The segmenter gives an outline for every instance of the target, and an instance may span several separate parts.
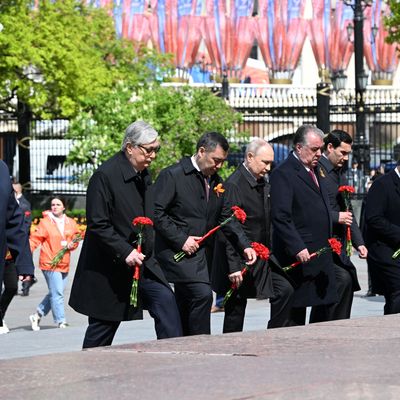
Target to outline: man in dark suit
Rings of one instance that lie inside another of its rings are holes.
[[[221,217],[221,221],[232,215],[231,207],[236,205],[242,208],[247,214],[246,222],[242,225],[236,219],[224,226],[216,244],[212,273],[212,282],[214,291],[218,293],[226,293],[233,283],[238,287],[225,304],[225,315],[223,329],[223,333],[242,331],[243,328],[247,298],[271,299],[271,317],[267,328],[275,328],[289,325],[293,293],[293,288],[285,277],[271,269],[270,263],[259,258],[255,264],[249,266],[248,272],[243,277],[241,272],[246,262],[252,264],[254,255],[250,252],[252,242],[258,242],[270,248],[270,203],[269,196],[270,186],[265,177],[270,170],[274,157],[273,148],[264,139],[255,139],[246,147],[244,163],[226,180]]]
[[[310,255],[317,250],[328,246],[328,239],[332,236],[329,198],[325,187],[320,185],[318,177],[315,171],[322,153],[323,139],[324,135],[321,130],[311,125],[303,125],[296,132],[293,139],[293,150],[285,161],[272,171],[271,178],[271,215],[273,227],[272,249],[281,266],[285,266],[297,261],[303,263],[293,269],[289,273],[298,286],[295,291],[292,313],[292,324],[297,325],[305,325],[306,307],[336,303],[338,299],[332,255],[329,251],[316,258],[311,259]]]
[[[145,216],[152,218],[152,197],[150,188],[151,180],[147,168],[155,158],[160,147],[157,132],[146,122],[136,121],[126,129],[121,151],[102,164],[92,176],[87,189],[87,229],[72,287],[69,303],[72,308],[89,317],[89,323],[84,340],[83,348],[111,345],[112,341],[121,321],[142,318],[142,307],[148,310],[155,321],[155,328],[158,339],[180,336],[182,331],[178,311],[173,293],[153,255],[153,229],[147,226],[144,231],[144,242],[142,252],[135,250],[138,231],[132,224],[134,217]],[[134,270],[136,263],[142,266],[140,273],[138,307],[130,306],[130,295]]]
[[[227,140],[220,134],[216,132],[210,132],[203,135],[199,140],[196,147],[196,154],[191,157],[184,157],[177,163],[161,171],[155,185],[155,253],[166,275],[167,280],[174,283],[175,294],[182,322],[183,335],[210,334],[210,312],[212,301],[212,297],[206,251],[211,250],[207,243],[215,241],[213,236],[200,246],[196,241],[209,230],[216,225],[220,211],[221,201],[214,189],[222,181],[217,172],[222,166],[227,156],[229,146]],[[179,262],[174,261],[174,254],[182,251],[187,255]]]
[[[368,249],[368,265],[370,269],[372,288],[374,293],[384,294],[385,298],[384,314],[394,314],[400,312],[400,257],[392,258],[394,252],[400,248],[400,160],[397,167],[388,173],[376,179],[369,190],[367,196],[365,210],[366,232],[366,242]]]
[[[352,149],[352,139],[349,134],[341,130],[334,130],[324,138],[324,151],[319,161],[319,181],[321,185],[326,187],[329,195],[331,207],[331,216],[333,224],[333,235],[341,239],[343,245],[341,255],[333,254],[339,301],[333,305],[325,306],[318,306],[313,308],[313,321],[324,321],[350,318],[353,299],[353,292],[361,289],[358,281],[356,269],[346,253],[346,226],[351,225],[351,234],[353,246],[357,249],[360,257],[365,259],[368,253],[360,230],[352,214],[352,210],[346,212],[346,205],[342,194],[338,191],[339,187],[348,184],[343,167],[347,161]]]
[[[6,252],[8,247],[15,262],[15,266],[20,280],[25,281],[32,279],[34,272],[34,268],[31,251],[30,250],[28,233],[25,226],[24,215],[15,198],[7,165],[0,159],[0,287],[2,287]],[[1,313],[0,311],[0,333],[8,333],[8,328],[4,327]]]

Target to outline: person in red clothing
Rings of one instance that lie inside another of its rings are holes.
[[[32,330],[36,331],[40,330],[40,322],[42,317],[48,314],[51,309],[55,323],[60,328],[64,328],[68,326],[65,316],[64,303],[64,291],[70,266],[70,251],[78,248],[78,242],[74,243],[73,240],[79,233],[79,229],[75,221],[64,214],[65,208],[64,203],[60,198],[56,197],[51,200],[51,210],[45,213],[35,231],[31,233],[30,240],[30,244],[32,252],[41,245],[39,260],[39,266],[42,271],[48,285],[49,291],[37,308],[36,313],[30,316]],[[68,250],[60,261],[56,266],[52,266],[52,261],[56,255],[62,248],[67,248]]]

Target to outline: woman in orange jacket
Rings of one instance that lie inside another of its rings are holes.
[[[42,317],[48,314],[51,309],[55,323],[57,323],[59,328],[64,328],[68,326],[65,319],[64,302],[64,291],[67,281],[70,264],[70,251],[78,248],[78,242],[74,243],[73,240],[79,233],[78,227],[75,221],[64,214],[65,209],[63,201],[59,197],[54,197],[51,201],[51,211],[45,213],[39,224],[30,237],[30,244],[32,252],[41,245],[39,260],[39,266],[43,273],[47,283],[49,291],[37,308],[36,313],[30,316],[32,330],[36,331],[40,330],[40,322]],[[56,255],[63,247],[68,249],[58,264],[52,267],[52,261]]]

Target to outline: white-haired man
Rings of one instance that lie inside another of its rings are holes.
[[[274,159],[274,152],[272,146],[263,139],[256,139],[249,143],[246,149],[244,163],[227,179],[223,196],[223,207],[221,215],[221,221],[231,214],[231,207],[236,205],[244,209],[247,215],[246,222],[242,225],[235,220],[223,227],[223,233],[219,234],[213,259],[212,278],[213,289],[218,293],[226,293],[233,283],[238,287],[226,303],[223,333],[242,331],[243,327],[246,307],[248,298],[270,299],[271,307],[271,313],[267,328],[276,328],[290,325],[290,315],[294,290],[284,274],[270,262],[260,259],[254,264],[255,259],[246,254],[251,248],[251,242],[259,242],[270,249],[270,186],[266,178]],[[245,277],[241,271],[246,261],[251,265]]]
[[[182,335],[182,329],[178,311],[173,293],[153,255],[153,233],[150,227],[144,231],[145,241],[141,252],[136,251],[134,244],[137,238],[138,228],[133,226],[132,222],[135,217],[144,216],[152,218],[152,198],[150,189],[151,181],[147,168],[155,158],[160,146],[157,133],[147,122],[137,121],[127,127],[121,150],[98,168],[90,179],[87,192],[87,229],[72,288],[69,304],[77,311],[90,317],[83,345],[84,348],[110,345],[121,321],[142,318],[142,307],[148,310],[154,319],[157,338],[167,338]],[[138,307],[130,306],[130,295],[135,264],[143,265],[139,285],[139,300]]]

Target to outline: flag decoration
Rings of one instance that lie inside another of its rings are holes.
[[[224,1],[212,0],[208,0],[206,6],[207,14],[204,18],[202,33],[207,50],[213,66],[219,75],[226,75],[232,78],[240,79],[243,70],[249,57],[255,38],[254,21],[252,14],[254,5],[253,0],[228,0]]]
[[[390,44],[385,41],[389,33],[385,28],[383,19],[391,13],[389,5],[381,0],[373,0],[372,5],[364,10],[365,17],[364,26],[364,53],[367,64],[372,73],[372,83],[381,84],[391,84],[395,72],[399,63],[399,58],[396,52],[396,44]]]
[[[270,72],[270,79],[284,79],[290,81],[297,66],[307,33],[307,22],[304,16],[305,6],[306,0],[284,0],[280,1],[268,0],[259,0],[259,17],[256,18],[256,37],[265,63]]]
[[[330,0],[312,0],[313,14],[313,18],[309,21],[308,28],[308,33],[313,51],[321,76],[327,75],[332,76],[347,69],[352,55],[354,51],[354,43],[348,38],[347,27],[349,24],[353,24],[353,9],[342,1],[336,2],[336,8],[332,10]]]

